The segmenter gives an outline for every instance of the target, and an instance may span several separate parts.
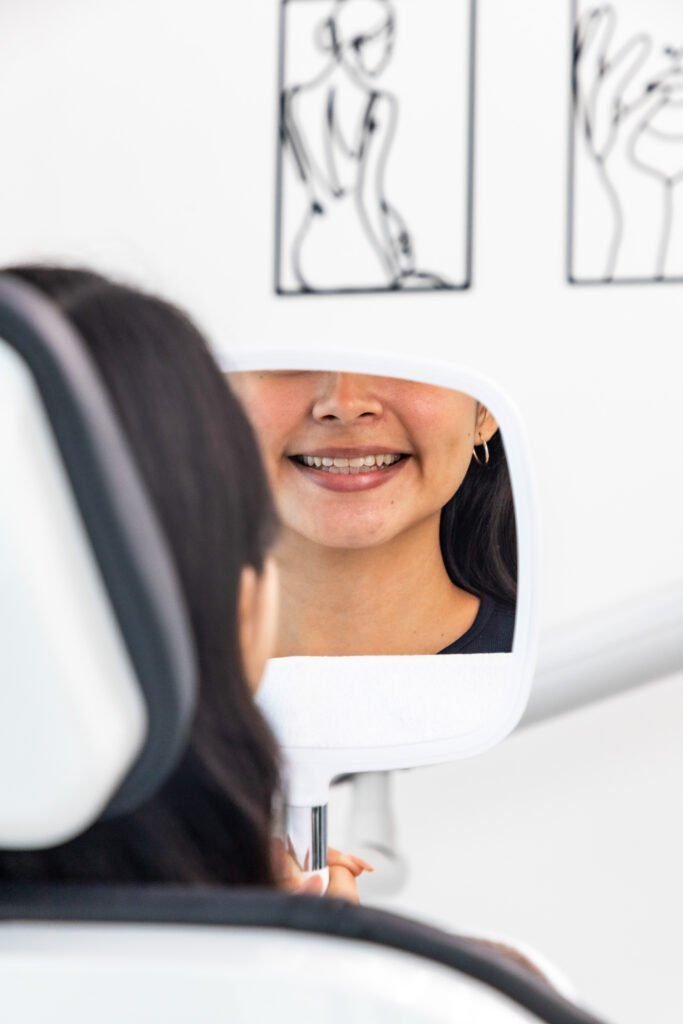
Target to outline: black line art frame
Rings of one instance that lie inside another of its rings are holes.
[[[468,57],[467,77],[466,126],[464,165],[464,191],[465,207],[464,230],[461,235],[464,249],[464,275],[461,281],[454,282],[443,280],[438,283],[412,284],[407,288],[390,282],[386,285],[296,288],[283,286],[283,264],[286,257],[283,252],[284,178],[284,161],[289,158],[284,121],[284,103],[286,80],[287,9],[295,4],[329,2],[329,0],[279,0],[277,103],[276,173],[275,178],[274,289],[277,295],[286,297],[307,296],[335,296],[371,294],[395,295],[402,294],[460,292],[470,289],[472,285],[474,218],[474,187],[476,36],[477,0],[461,0],[468,12],[468,37],[465,43]]]
[[[618,210],[615,231],[617,242],[611,244],[614,251],[608,258],[605,275],[583,276],[576,273],[577,147],[579,142],[578,109],[578,73],[577,66],[580,55],[579,25],[581,16],[593,12],[606,16],[609,11],[614,20],[611,35],[608,29],[609,42],[617,46],[617,55],[620,59],[634,43],[640,42],[646,51],[642,64],[652,51],[652,38],[646,30],[630,39],[613,39],[614,31],[618,31],[618,15],[611,3],[580,4],[580,0],[570,0],[568,138],[567,204],[565,273],[568,284],[580,286],[598,286],[667,285],[683,283],[683,274],[667,274],[663,271],[670,226],[663,225],[659,248],[659,273],[656,267],[651,275],[618,274],[614,272],[623,226],[624,210]],[[622,102],[623,97],[616,100],[612,112],[612,122],[615,132],[620,120],[633,112],[659,89],[669,89],[671,77],[680,71],[683,86],[683,48],[676,50],[668,46],[663,52],[674,62],[656,78],[647,82],[639,98],[629,103]],[[628,86],[642,66],[636,59],[636,68],[631,77],[624,76],[624,86]],[[608,60],[600,70],[602,75],[608,71]],[[665,187],[675,187],[676,181],[667,181]],[[596,165],[604,164],[604,155],[601,160],[596,160]]]

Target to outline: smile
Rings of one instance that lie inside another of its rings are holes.
[[[349,493],[374,489],[387,483],[400,473],[411,460],[411,455],[406,453],[350,450],[345,456],[333,450],[328,452],[320,451],[313,454],[298,454],[289,456],[290,464],[312,483],[330,491]]]
[[[331,474],[355,475],[368,472],[378,472],[393,465],[406,456],[392,453],[378,453],[360,457],[350,458],[326,456],[300,455],[294,456],[294,460],[310,468],[315,468]]]

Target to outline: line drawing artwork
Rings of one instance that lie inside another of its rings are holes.
[[[441,291],[470,286],[473,4],[470,0],[281,0],[279,118],[275,287],[279,294],[326,294],[372,291]],[[451,38],[440,67],[429,66],[429,44],[440,21],[424,15],[444,13]]]
[[[583,6],[574,1],[572,61],[572,165],[570,178],[569,277],[573,283],[642,283],[683,280],[683,173],[683,8],[666,0],[623,0],[608,4]]]

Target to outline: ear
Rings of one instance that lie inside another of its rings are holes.
[[[271,556],[265,559],[263,571],[260,575],[252,565],[243,566],[240,577],[238,604],[238,634],[242,663],[245,676],[252,692],[257,692],[266,664],[274,649],[277,627],[279,583],[276,562]]]
[[[498,430],[498,425],[496,420],[484,405],[478,403],[475,431],[475,443],[488,442]]]

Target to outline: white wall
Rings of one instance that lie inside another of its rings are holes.
[[[540,483],[543,543],[543,624],[550,627],[680,578],[683,572],[682,481],[679,423],[683,346],[680,340],[680,287],[570,288],[564,284],[569,18],[566,0],[481,0],[479,17],[475,285],[471,293],[346,299],[277,299],[271,291],[275,146],[277,0],[5,0],[0,13],[0,123],[2,130],[0,263],[30,257],[78,258],[158,288],[189,307],[224,350],[248,345],[357,346],[430,355],[473,366],[494,376],[515,398],[526,420]],[[407,814],[416,815],[429,777],[450,825],[430,816],[422,825],[440,854],[472,869],[472,914],[480,905],[482,926],[529,921],[526,937],[575,967],[577,981],[624,1021],[642,1020],[649,990],[672,985],[674,923],[668,892],[681,911],[679,872],[657,837],[680,849],[679,816],[681,681],[674,682],[521,736],[477,763],[406,777],[399,783]],[[494,835],[499,838],[498,863],[513,873],[486,903],[483,867]],[[639,894],[636,921],[645,965],[622,964],[635,890]],[[437,904],[415,874],[405,904],[429,914]],[[608,919],[622,922],[620,942],[602,943]],[[658,1020],[677,1019],[673,988]],[[642,894],[649,878],[660,888],[650,902]],[[566,880],[566,899],[551,895]],[[584,903],[569,898],[580,885]]]
[[[255,345],[363,346],[392,351],[415,351],[477,366],[507,387],[527,419],[543,500],[544,620],[548,624],[610,604],[682,575],[681,472],[676,443],[683,349],[676,335],[681,294],[677,286],[569,289],[564,283],[568,78],[568,3],[531,0],[513,4],[482,0],[479,19],[475,287],[472,293],[330,299],[276,298],[271,290],[275,153],[277,1],[180,0],[5,0],[0,15],[0,122],[3,132],[0,261],[45,255],[82,259],[148,283],[187,303],[222,348]]]

